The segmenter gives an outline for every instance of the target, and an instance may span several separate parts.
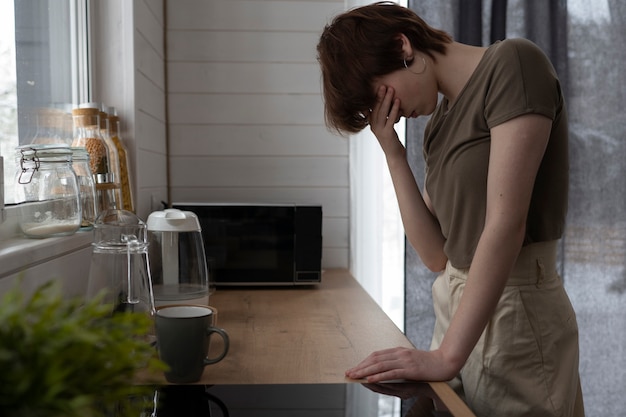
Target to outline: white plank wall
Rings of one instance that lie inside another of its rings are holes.
[[[350,199],[348,153],[348,142],[328,132],[324,125],[319,72],[315,49],[322,27],[345,6],[343,1],[285,0],[171,0],[166,2],[166,57],[171,201],[299,203],[304,204],[321,204],[323,208],[323,268],[348,267]]]
[[[118,108],[122,129],[121,136],[129,150],[132,172],[136,211],[141,218],[146,219],[149,213],[158,207],[154,202],[167,201],[167,167],[165,61],[164,45],[165,33],[164,0],[108,0],[90,3],[95,16],[91,35],[94,43],[92,56],[94,72],[93,83],[93,100]]]
[[[134,22],[133,40],[134,44],[134,80],[135,102],[134,110],[135,128],[136,187],[135,192],[137,212],[144,220],[148,215],[153,210],[161,209],[158,204],[161,201],[167,201],[167,134],[165,60],[165,31],[164,0],[134,0],[133,4]]]

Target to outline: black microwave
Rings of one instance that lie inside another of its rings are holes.
[[[321,282],[322,237],[322,206],[307,205],[241,204],[219,203],[174,203],[171,207],[195,213],[199,219],[206,257],[212,271],[214,281],[217,286],[278,285],[294,285],[313,284]]]

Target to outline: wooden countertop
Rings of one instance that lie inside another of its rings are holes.
[[[345,370],[355,365],[373,351],[396,346],[412,347],[411,343],[354,278],[346,270],[330,270],[324,272],[321,284],[316,286],[279,288],[219,288],[211,297],[209,303],[218,309],[218,326],[224,328],[230,336],[230,351],[226,358],[220,362],[206,367],[201,383],[207,384],[346,383]],[[211,353],[219,350],[219,336],[212,339]]]
[[[355,365],[373,351],[397,346],[414,347],[411,343],[356,280],[345,270],[328,270],[323,273],[322,284],[304,287],[218,288],[208,302],[218,310],[218,326],[226,330],[230,338],[230,349],[228,355],[219,363],[207,366],[198,384],[210,385],[229,384],[318,384],[358,382],[344,377],[345,370]],[[468,416],[474,415],[446,383],[428,383],[453,415]],[[221,338],[213,337],[209,356],[214,357],[221,349]]]

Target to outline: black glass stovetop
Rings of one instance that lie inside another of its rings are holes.
[[[251,417],[353,417],[394,417],[451,416],[428,385],[421,383],[388,383],[375,385],[352,383],[339,384],[297,384],[223,385],[208,386],[198,385],[174,385],[155,388],[155,408],[150,417],[206,417],[210,416]]]

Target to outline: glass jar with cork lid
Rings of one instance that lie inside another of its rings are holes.
[[[131,212],[135,212],[134,203],[134,198],[131,180],[131,168],[128,150],[124,144],[121,135],[120,119],[118,115],[115,107],[109,107],[109,129],[111,138],[117,148],[120,162],[120,166],[121,176],[120,180],[122,192],[123,209]]]
[[[72,110],[74,126],[74,139],[71,147],[84,147],[87,151],[89,155],[89,165],[95,181],[98,212],[118,208],[119,203],[116,199],[116,187],[112,173],[110,169],[108,148],[100,132],[100,113],[98,108],[76,108]]]
[[[110,135],[110,127],[109,114],[99,109],[100,121],[100,128],[101,136],[107,146],[109,157],[109,169],[112,175],[112,179],[115,186],[114,191],[117,204],[117,208],[123,208],[123,199],[121,183],[121,174],[119,154],[116,146]]]

